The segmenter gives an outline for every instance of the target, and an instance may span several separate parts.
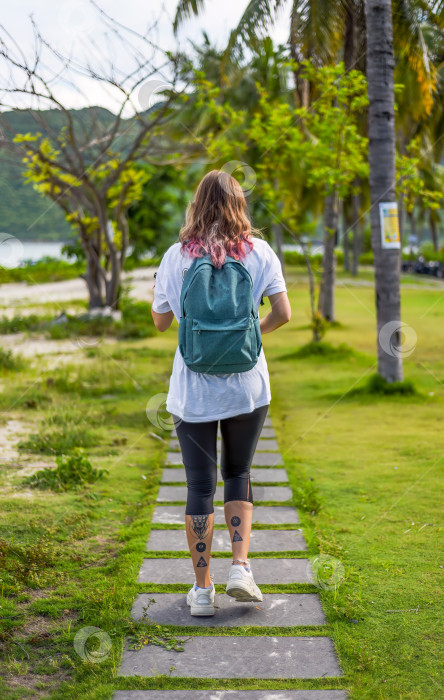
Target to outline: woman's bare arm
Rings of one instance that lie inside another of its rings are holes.
[[[174,314],[172,310],[165,313],[160,313],[156,312],[151,309],[151,311],[154,323],[157,329],[162,332],[166,331],[171,325],[174,318]]]
[[[271,311],[264,317],[260,321],[261,333],[263,334],[271,332],[290,321],[291,317],[291,309],[288,297],[286,292],[281,292],[269,296],[269,300],[271,305]]]

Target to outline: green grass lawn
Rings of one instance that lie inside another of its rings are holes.
[[[288,283],[293,312],[291,324],[263,338],[272,382],[272,418],[311,556],[322,553],[344,572],[334,587],[320,592],[328,621],[326,630],[307,627],[285,628],[284,634],[331,634],[345,675],[342,679],[309,681],[198,681],[201,688],[299,688],[347,687],[352,698],[438,699],[443,682],[438,653],[442,624],[438,611],[439,579],[444,563],[439,557],[443,448],[442,431],[444,390],[444,290],[403,289],[403,320],[415,330],[418,339],[415,351],[404,360],[405,378],[413,381],[418,393],[412,396],[385,396],[365,393],[366,380],[375,370],[374,291],[370,287],[337,288],[338,325],[329,331],[325,340],[336,346],[344,343],[354,351],[329,356],[297,358],[290,355],[310,340],[307,289],[301,282],[302,271],[289,270]],[[0,373],[0,431],[9,419],[21,422],[24,451],[16,461],[0,461],[0,647],[0,697],[107,700],[117,688],[196,687],[195,681],[165,677],[142,680],[117,678],[124,637],[129,635],[135,644],[151,643],[168,644],[171,635],[182,633],[182,628],[132,625],[129,614],[137,591],[188,590],[188,586],[152,587],[136,582],[147,539],[169,435],[146,419],[147,400],[166,392],[178,330],[176,325],[163,335],[83,349],[78,363],[61,364],[48,357]],[[76,444],[81,444],[93,467],[108,470],[102,479],[82,489],[56,493],[21,486],[30,469],[28,461],[53,463],[58,452],[69,453]],[[111,651],[100,665],[83,659],[74,650],[74,635],[87,626],[98,627],[109,635]],[[223,633],[260,635],[282,633],[277,629],[233,628]],[[263,586],[263,592],[319,591],[313,586],[292,585],[287,587]]]

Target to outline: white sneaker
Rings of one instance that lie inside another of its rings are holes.
[[[231,567],[225,593],[242,602],[254,601],[263,602],[263,596],[260,590],[254,581],[252,571],[247,571],[242,564],[233,564]]]
[[[215,594],[215,589],[213,581],[210,588],[204,588],[206,589],[199,588],[195,589],[194,584],[187,595],[187,603],[191,608],[190,612],[192,616],[209,616],[215,614],[214,604]]]

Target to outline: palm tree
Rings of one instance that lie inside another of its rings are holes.
[[[289,32],[289,44],[292,58],[298,61],[309,58],[315,59],[319,63],[326,63],[336,60],[341,49],[348,69],[355,67],[365,70],[365,59],[364,0],[288,0],[291,4],[291,18]],[[406,69],[409,79],[419,83],[420,101],[429,102],[436,81],[432,73],[426,44],[423,40],[421,23],[424,18],[431,24],[442,29],[444,23],[442,18],[443,0],[436,0],[432,3],[427,3],[422,0],[393,0],[397,53],[406,59]],[[232,31],[227,48],[227,53],[238,51],[240,46],[255,42],[263,30],[275,21],[276,15],[287,0],[250,0],[236,28]],[[323,293],[321,297],[321,312],[326,319],[334,320],[335,257],[333,237],[337,229],[338,213],[338,200],[332,195],[324,200],[324,226]],[[183,20],[193,14],[197,15],[204,5],[206,0],[179,0],[174,23],[175,32]],[[308,105],[313,88],[295,72],[296,92],[301,104]],[[354,205],[354,219],[359,206],[356,199]],[[355,264],[357,255],[357,238],[355,244]]]
[[[379,202],[395,202],[395,184],[396,180],[395,149],[394,72],[394,62],[391,0],[365,0],[367,44],[367,73],[369,104],[369,155],[371,210],[371,230],[375,267],[375,288],[377,319],[378,347],[378,373],[389,382],[399,381],[403,379],[401,354],[391,341],[392,332],[388,342],[381,342],[386,329],[393,328],[396,335],[395,341],[399,347],[401,322],[400,285],[400,249],[393,248],[389,249],[382,248]]]

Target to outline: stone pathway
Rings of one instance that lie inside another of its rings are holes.
[[[221,679],[318,679],[333,678],[342,676],[331,638],[324,636],[288,636],[285,628],[299,626],[324,626],[326,621],[318,593],[264,593],[263,603],[241,603],[222,593],[216,593],[216,614],[211,617],[191,617],[184,593],[149,593],[139,594],[132,608],[132,619],[140,620],[149,602],[148,617],[152,623],[196,628],[196,632],[182,636],[187,639],[181,654],[151,644],[138,651],[124,650],[119,676],[151,678],[159,674],[167,674],[172,678]],[[291,505],[281,505],[291,499],[292,493],[271,423],[268,416],[258,444],[251,472],[254,499],[253,526],[250,543],[251,561],[255,580],[258,586],[268,584],[313,583],[313,574],[306,555],[307,545],[298,524],[297,510]],[[156,529],[151,530],[147,545],[148,556],[143,560],[137,582],[154,585],[177,584],[193,584],[194,572],[188,551],[184,526],[184,503],[186,499],[186,480],[177,438],[173,432],[153,519]],[[325,689],[247,690],[160,690],[120,690],[115,693],[114,700],[232,700],[239,698],[251,700],[346,700],[346,691]],[[217,554],[232,551],[228,530],[217,527],[225,524],[223,505],[215,505],[212,552],[216,554],[210,566],[214,584],[226,584],[232,558]],[[258,628],[282,627],[282,636],[261,636],[217,635],[217,629],[237,628],[246,626]],[[223,503],[223,483],[218,469],[218,484],[214,503]],[[255,523],[264,526],[285,525],[286,529],[254,529]],[[199,628],[214,628],[211,636],[199,634]],[[180,525],[181,529],[164,529],[161,525]],[[259,554],[276,553],[274,557]]]

